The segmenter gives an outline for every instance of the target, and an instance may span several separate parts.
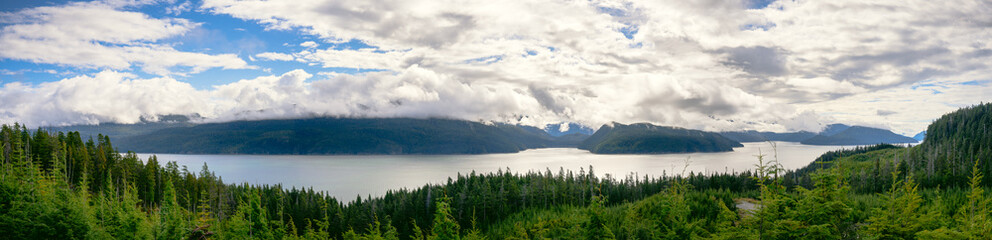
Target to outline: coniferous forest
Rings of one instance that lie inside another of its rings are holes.
[[[541,172],[513,173],[510,169],[493,173],[464,173],[441,184],[431,184],[415,189],[398,189],[379,197],[337,199],[311,189],[285,188],[279,185],[254,185],[226,183],[206,166],[194,170],[153,156],[142,160],[135,153],[119,153],[106,135],[84,140],[78,132],[54,132],[31,130],[18,124],[3,126],[0,136],[2,143],[2,166],[0,178],[0,238],[19,239],[988,239],[992,238],[992,213],[987,176],[992,172],[992,104],[981,104],[944,115],[928,127],[926,141],[916,146],[875,145],[826,153],[804,169],[783,170],[772,155],[756,157],[754,171],[704,174],[688,173],[657,177],[597,175],[592,167],[576,172],[551,169]]]

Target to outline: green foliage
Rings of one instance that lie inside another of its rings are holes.
[[[967,197],[968,201],[958,212],[957,223],[963,235],[971,239],[987,239],[992,238],[992,216],[990,216],[989,201],[985,196],[985,190],[981,187],[983,175],[979,168],[977,161],[972,170],[972,176],[969,183],[970,191]]]
[[[175,190],[171,181],[165,181],[163,198],[163,202],[159,209],[158,216],[159,216],[157,230],[155,237],[158,239],[185,239],[190,231],[191,226],[187,220],[189,216],[185,209],[178,205]]]
[[[872,216],[868,219],[868,223],[863,229],[863,233],[867,238],[874,239],[911,239],[919,232],[925,230],[931,230],[935,229],[936,216],[931,214],[927,214],[921,209],[922,199],[917,192],[917,186],[911,177],[906,179],[894,180],[892,185],[886,194],[882,195],[883,207],[874,209]],[[892,178],[897,179],[898,173],[893,173]]]
[[[450,199],[446,196],[440,198],[437,204],[436,211],[434,214],[434,219],[431,234],[426,238],[429,240],[454,240],[459,239],[459,225],[453,218],[451,214],[451,209],[449,205]]]
[[[919,145],[918,149],[908,156],[909,164],[917,167],[927,181],[955,180],[967,183],[968,166],[973,166],[973,162],[979,162],[978,167],[983,174],[988,175],[992,170],[992,127],[992,103],[985,103],[974,106],[966,107],[944,115],[929,125],[926,131],[926,140]],[[990,186],[988,182],[984,186]]]
[[[707,233],[702,226],[705,222],[705,218],[690,219],[691,212],[691,204],[686,200],[686,195],[690,190],[685,180],[675,180],[664,194],[658,194],[641,201],[633,205],[628,216],[635,221],[646,225],[646,228],[634,230],[639,238],[685,239],[697,238]]]
[[[589,218],[588,221],[583,223],[582,227],[585,231],[584,235],[585,239],[615,239],[615,236],[611,230],[606,224],[603,214],[603,203],[606,201],[602,197],[598,196],[593,198],[588,209],[588,214]]]
[[[107,234],[101,237],[108,237],[116,239],[147,239],[153,237],[153,229],[146,213],[137,208],[138,202],[137,197],[131,187],[125,187],[123,191],[112,190],[109,185],[106,191],[100,196],[95,199],[93,212],[98,226],[98,234]]]
[[[799,197],[791,217],[807,226],[799,234],[809,238],[820,239],[839,239],[852,230],[853,223],[851,217],[852,208],[848,207],[848,192],[837,167],[833,169],[814,174],[815,188],[810,191],[800,187],[798,191]]]
[[[0,137],[0,237],[20,239],[430,239],[915,239],[990,239],[992,230],[988,184],[982,181],[990,168],[987,122],[987,104],[946,115],[932,126],[926,143],[912,148],[878,145],[826,153],[804,169],[786,172],[780,165],[761,156],[755,171],[727,174],[685,174],[653,178],[631,175],[621,179],[595,176],[592,168],[575,173],[563,170],[512,174],[509,170],[483,174],[461,174],[445,183],[388,192],[383,196],[343,202],[311,189],[285,189],[278,185],[225,184],[205,166],[197,173],[171,162],[161,167],[154,156],[144,161],[132,153],[120,154],[105,135],[83,141],[78,132],[60,133],[37,130],[32,133],[19,124],[1,126]],[[755,210],[738,209],[738,204],[753,197],[758,204]],[[962,170],[961,163],[972,166],[971,171]]]
[[[344,234],[344,240],[399,240],[398,234],[393,226],[387,222],[385,225],[381,224],[377,219],[373,223],[368,226],[368,232],[364,234],[357,234],[354,230],[350,230]]]
[[[0,182],[0,237],[11,239],[84,239],[92,229],[89,208],[84,195],[78,194],[66,188],[57,186],[55,181],[46,177],[30,176],[13,176],[5,173]],[[36,171],[23,171],[29,174]]]
[[[776,177],[784,171],[780,164],[774,159],[766,163],[764,159],[764,155],[759,154],[756,169],[758,173],[756,178],[760,191],[760,201],[757,209],[744,220],[747,228],[751,229],[762,239],[787,239],[796,238],[802,227],[802,223],[794,219],[790,219],[790,209],[794,204],[794,196],[787,194],[786,189],[781,183],[782,179]]]

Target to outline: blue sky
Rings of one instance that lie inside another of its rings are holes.
[[[175,13],[166,9],[183,4],[183,1],[172,3],[164,1],[149,4],[121,8],[125,10],[139,12],[154,18],[181,18],[202,24],[186,34],[159,40],[158,43],[173,46],[176,50],[212,54],[235,54],[242,58],[247,59],[256,54],[266,52],[294,52],[306,49],[298,44],[308,41],[317,42],[321,48],[347,49],[374,48],[356,39],[342,43],[327,43],[312,35],[301,34],[294,30],[266,30],[265,27],[254,22],[220,14],[212,14],[206,11],[194,9],[193,2],[190,2],[190,9]],[[351,74],[376,70],[374,69],[328,68],[293,62],[253,62],[259,69],[212,69],[189,76],[174,76],[179,79],[184,80],[199,89],[207,89],[214,86],[270,74],[286,72],[296,69],[303,69],[309,72],[335,72]],[[84,74],[92,74],[103,70],[98,68],[81,68],[57,64],[38,63],[33,61],[4,58],[0,60],[0,71],[20,73],[0,76],[0,80],[7,82],[15,81],[33,83],[56,81],[69,76]],[[20,10],[37,7],[63,5],[74,1],[15,1],[1,5],[0,12],[16,12]],[[130,71],[140,77],[145,78],[155,77],[157,75],[139,71]]]
[[[770,131],[816,130],[832,122],[888,128],[912,136],[932,120],[959,107],[990,101],[992,49],[988,26],[975,23],[992,21],[987,1],[878,1],[869,4],[858,0],[814,1],[733,0],[729,1],[467,1],[453,3],[424,0],[309,0],[287,1],[226,0],[99,0],[95,1],[13,1],[0,6],[0,122],[20,122],[35,125],[93,124],[103,122],[129,123],[168,114],[199,115],[207,121],[325,116],[366,117],[438,117],[516,123],[537,126],[566,121],[595,127],[608,122],[644,122],[708,130],[752,129]]]

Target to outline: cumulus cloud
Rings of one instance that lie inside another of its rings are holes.
[[[313,41],[308,41],[301,43],[300,46],[307,48],[314,48],[319,46],[320,45]]]
[[[774,116],[761,117],[748,112],[726,112],[725,106],[741,102],[751,108],[767,112],[774,105],[761,102],[757,97],[732,88],[714,89],[698,83],[645,76],[618,80],[627,83],[621,88],[606,88],[592,87],[579,94],[570,89],[540,88],[494,83],[471,83],[459,80],[456,75],[442,74],[414,65],[396,72],[375,72],[358,75],[341,74],[318,79],[303,70],[295,70],[282,74],[242,80],[204,90],[193,89],[190,85],[171,78],[137,79],[134,75],[113,71],[106,71],[90,76],[75,77],[33,86],[19,83],[6,84],[0,91],[0,121],[19,121],[34,125],[57,125],[106,122],[131,123],[165,114],[198,114],[210,121],[305,117],[309,116],[455,118],[487,121],[491,120],[532,125],[544,124],[562,119],[587,119],[580,122],[592,125],[618,120],[644,119],[661,122],[671,122],[703,129],[719,121],[711,118],[714,113],[745,118],[774,119]],[[644,103],[644,101],[671,102],[671,107],[657,108],[666,103]],[[644,95],[667,97],[643,99]],[[689,122],[691,118],[703,120]]]
[[[317,77],[300,70],[222,85],[206,90],[190,90],[201,102],[194,109],[213,120],[321,115],[396,117],[449,117],[473,120],[492,120],[535,125],[572,121],[596,127],[607,122],[647,122],[710,130],[754,129],[778,131],[817,130],[832,122],[888,127],[902,133],[919,131],[934,118],[959,106],[990,100],[989,84],[973,81],[992,79],[988,56],[992,56],[991,5],[986,1],[777,1],[757,10],[753,1],[470,1],[457,3],[419,0],[320,1],[204,0],[200,11],[251,21],[271,30],[302,34],[320,41],[281,43],[293,50],[263,52],[252,57],[266,61],[288,61],[327,68],[375,69],[384,71],[356,74],[317,72]],[[120,21],[145,21],[141,34],[76,37],[64,37],[75,43],[111,49],[139,48],[155,56],[148,48],[168,52],[170,48],[153,44],[155,40],[185,33],[198,24],[180,19],[155,19],[139,14]],[[112,54],[96,63],[73,60],[48,60],[39,53],[34,61],[122,69],[135,64],[148,71],[196,61],[158,59],[122,58],[128,54]],[[37,39],[14,28],[49,24],[46,18],[6,26],[3,35]],[[9,84],[7,96],[44,89],[40,86]],[[195,66],[236,68],[247,66],[218,61]],[[342,48],[340,44],[360,41],[368,48]],[[10,120],[29,113],[7,111]],[[191,53],[189,58],[226,56]],[[110,8],[108,13],[129,13]]]
[[[77,124],[94,124],[102,122],[135,123],[143,117],[151,117],[170,114],[191,114],[208,110],[201,102],[207,97],[188,84],[169,78],[136,79],[133,74],[110,71],[104,71],[90,76],[82,76],[64,79],[60,81],[44,83],[34,86],[17,82],[5,84],[0,90],[0,122],[13,122],[17,121],[34,126]]]
[[[190,68],[188,72],[196,73],[211,68],[238,69],[251,68],[245,61],[232,54],[213,55],[201,53],[179,51],[167,45],[155,43],[159,40],[184,34],[200,25],[184,19],[167,18],[163,19],[152,18],[143,13],[119,10],[123,6],[102,2],[81,2],[57,6],[36,7],[10,13],[2,13],[3,27],[0,31],[0,58],[23,60],[38,63],[46,63],[91,68],[103,68],[119,70],[126,70],[134,66],[141,68],[145,72],[161,75],[174,73],[170,68],[178,66]]]
[[[509,116],[500,113],[540,108],[535,100],[520,91],[502,86],[470,85],[416,66],[412,66],[397,73],[371,73],[361,76],[343,75],[325,79],[310,79],[314,76],[302,70],[294,70],[283,74],[242,80],[205,90],[198,90],[183,82],[170,78],[137,79],[134,75],[108,70],[89,76],[82,76],[33,86],[16,82],[7,84],[0,88],[0,121],[7,122],[19,121],[35,126],[77,124],[91,124],[101,122],[135,123],[145,118],[168,114],[199,114],[213,121],[321,116],[378,117],[449,117],[453,115],[475,119],[510,119],[517,116]]]

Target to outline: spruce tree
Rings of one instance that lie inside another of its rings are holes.
[[[455,240],[460,239],[459,232],[459,225],[453,218],[451,214],[450,201],[450,197],[444,196],[440,198],[436,204],[436,210],[432,227],[431,232],[427,239],[432,240]]]

